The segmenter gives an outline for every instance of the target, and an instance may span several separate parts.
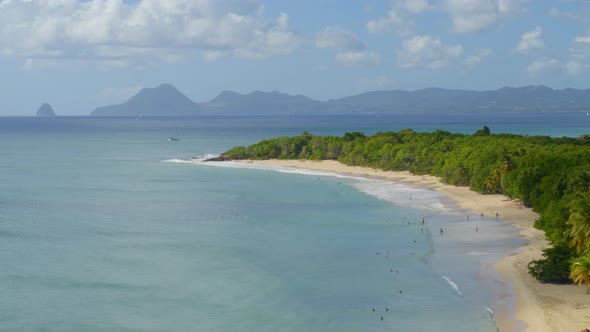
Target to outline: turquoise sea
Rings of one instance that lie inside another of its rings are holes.
[[[585,113],[528,114],[420,115],[322,117],[89,118],[85,117],[34,118],[0,117],[0,331],[497,331],[490,310],[509,312],[514,300],[510,287],[492,269],[493,262],[514,251],[523,243],[512,226],[492,218],[472,218],[471,223],[448,199],[432,191],[375,180],[282,168],[186,163],[194,157],[222,152],[236,145],[247,145],[265,138],[308,132],[319,135],[340,135],[348,131],[374,132],[410,128],[420,131],[446,130],[470,134],[487,124],[492,131],[534,135],[577,136],[588,133],[590,122]],[[460,230],[478,225],[478,234]],[[179,141],[167,141],[170,136],[179,137]]]

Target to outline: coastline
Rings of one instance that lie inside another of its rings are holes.
[[[498,213],[500,220],[510,222],[520,230],[520,235],[529,242],[522,246],[519,251],[504,258],[495,265],[496,271],[510,284],[516,296],[516,313],[506,312],[497,312],[496,321],[500,331],[515,331],[522,328],[520,320],[527,325],[524,331],[577,331],[590,326],[590,304],[584,289],[574,285],[557,285],[540,283],[528,274],[527,264],[532,260],[541,258],[542,250],[548,246],[543,232],[534,228],[533,224],[538,215],[529,208],[523,207],[501,195],[483,195],[470,190],[466,187],[458,187],[442,183],[439,178],[428,175],[413,175],[406,171],[402,172],[376,170],[368,167],[348,166],[335,161],[281,160],[256,160],[254,163],[317,170],[367,177],[377,177],[423,187],[437,191],[456,202],[459,207],[471,211],[476,215],[482,213],[490,217]]]

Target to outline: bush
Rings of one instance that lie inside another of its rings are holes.
[[[574,255],[571,249],[565,245],[556,245],[556,246],[543,250],[544,259],[534,260],[528,264],[529,273],[538,280],[549,283],[562,283],[560,284],[572,283],[569,277],[570,273],[570,258]]]

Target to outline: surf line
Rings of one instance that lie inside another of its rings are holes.
[[[458,285],[449,278],[445,276],[443,276],[443,279],[455,290],[458,295],[463,296],[462,292],[459,290]]]

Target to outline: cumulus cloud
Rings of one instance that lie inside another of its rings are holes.
[[[590,59],[590,33],[580,36],[576,36],[572,42],[569,50],[572,57],[579,59]]]
[[[334,48],[343,50],[354,51],[359,51],[365,49],[365,45],[356,35],[349,31],[339,26],[330,26],[321,31],[317,33],[315,43],[318,48]]]
[[[139,59],[154,61],[177,61],[191,52],[215,52],[237,57],[258,58],[291,53],[302,45],[302,39],[289,28],[287,14],[280,14],[276,19],[263,19],[261,0],[143,0],[132,3],[121,0],[93,0],[82,2],[75,0],[9,0],[0,2],[0,55],[30,58],[73,59],[77,61],[121,61],[132,62]]]
[[[411,34],[414,28],[414,23],[410,15],[417,15],[431,8],[427,0],[397,0],[387,14],[387,15],[368,21],[366,26],[369,33],[379,33],[388,32],[393,30],[401,35],[406,35]]]
[[[418,14],[423,12],[429,8],[430,7],[428,1],[424,0],[402,0],[398,2],[398,6],[403,9],[413,14]]]
[[[589,67],[582,63],[574,60],[571,60],[565,63],[556,59],[538,59],[531,63],[527,68],[527,72],[532,76],[563,74],[572,75],[576,75],[580,74],[585,71]]]
[[[345,51],[337,53],[336,60],[342,64],[349,65],[363,64],[368,65],[376,65],[381,62],[381,58],[379,54],[375,52],[363,51]]]
[[[519,43],[516,48],[516,51],[523,53],[527,53],[532,50],[539,49],[544,47],[544,41],[540,38],[542,33],[542,29],[540,26],[536,26],[534,30],[526,32],[522,35]]]
[[[330,26],[321,31],[316,34],[315,43],[316,47],[321,48],[332,48],[338,50],[336,57],[336,60],[340,63],[347,65],[365,64],[366,65],[375,65],[380,63],[381,59],[380,55],[378,53],[368,51],[364,42],[359,39],[355,34],[339,26]]]
[[[533,76],[543,73],[551,72],[556,73],[562,70],[563,66],[561,62],[555,59],[539,59],[541,60],[536,60],[527,67],[528,73]]]
[[[525,10],[523,7],[527,1],[522,0],[518,1],[510,0],[447,0],[443,6],[443,10],[448,13],[452,21],[454,31],[458,33],[472,33],[481,31],[491,27],[496,24],[499,19],[504,18]]]
[[[459,60],[463,53],[463,47],[460,45],[445,45],[438,38],[434,38],[429,35],[413,36],[415,37],[403,41],[401,50],[397,51],[397,56],[398,64],[404,68],[418,68],[439,69],[447,66]]]
[[[586,71],[587,66],[577,61],[573,60],[567,62],[564,66],[567,74],[572,75],[576,75],[581,74],[585,69]]]
[[[410,33],[414,24],[409,20],[405,18],[395,9],[391,9],[386,16],[385,16],[369,21],[366,26],[369,33],[380,33],[387,32],[391,30],[394,30],[401,35],[405,35]]]
[[[482,49],[475,55],[469,56],[464,60],[465,64],[472,65],[474,65],[480,63],[486,57],[492,54],[492,50],[488,49]]]

